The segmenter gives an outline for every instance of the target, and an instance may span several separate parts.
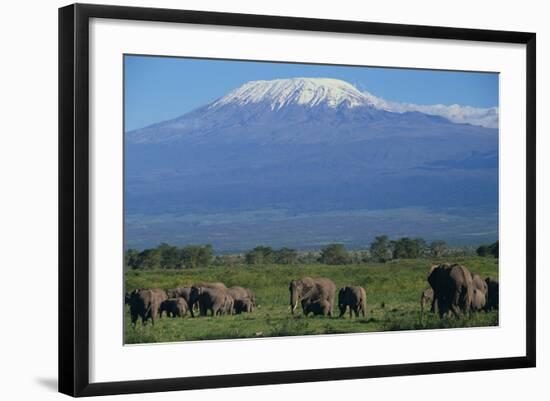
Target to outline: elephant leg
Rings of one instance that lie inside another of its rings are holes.
[[[131,313],[131,323],[133,326],[135,328],[137,320],[138,320],[138,315],[135,313]]]
[[[453,297],[451,303],[451,310],[455,316],[455,317],[460,318],[462,314],[462,312],[460,306],[460,302],[462,293],[460,290],[456,290],[453,295]]]

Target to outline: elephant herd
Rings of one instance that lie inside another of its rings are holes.
[[[143,325],[151,318],[152,324],[165,313],[169,317],[183,317],[188,313],[194,318],[197,308],[200,316],[207,316],[209,312],[213,317],[225,314],[239,314],[245,312],[252,312],[256,304],[256,297],[250,289],[237,286],[227,288],[222,282],[206,282],[187,287],[183,287],[166,290],[158,289],[137,289],[125,295],[125,303],[129,305],[132,325],[134,326],[140,317]]]
[[[333,306],[335,299],[336,287],[332,280],[325,278],[317,278],[304,277],[304,278],[291,281],[289,286],[290,298],[290,307],[293,315],[298,306],[298,302],[300,302],[304,315],[308,316],[309,314],[325,316],[333,316]],[[364,288],[359,286],[348,286],[341,288],[338,292],[338,305],[341,318],[349,307],[350,318],[354,313],[357,318],[360,312],[363,317],[366,315],[366,292]]]
[[[150,318],[153,323],[165,313],[168,317],[184,317],[188,312],[193,318],[198,310],[199,316],[210,316],[228,315],[252,312],[256,306],[256,297],[252,290],[240,286],[226,287],[222,282],[206,282],[196,284],[190,287],[183,287],[166,290],[158,289],[138,289],[126,294],[125,301],[130,307],[131,322],[134,327],[139,317],[144,325]],[[484,280],[477,274],[472,274],[464,265],[443,263],[431,266],[427,280],[431,287],[422,292],[420,301],[421,317],[426,307],[431,304],[430,311],[442,317],[450,313],[458,317],[482,310],[498,309],[499,295],[499,282],[489,277]],[[340,318],[349,310],[349,315],[357,317],[366,315],[366,292],[364,288],[356,285],[340,288],[336,300],[336,286],[332,280],[322,277],[318,278],[305,277],[291,281],[289,285],[290,299],[290,310],[293,315],[300,304],[304,315],[333,316],[333,308],[337,300]]]
[[[420,302],[422,314],[426,305],[431,304],[430,312],[437,312],[441,318],[451,312],[455,317],[468,316],[471,312],[486,311],[494,309],[498,309],[499,301],[499,284],[497,280],[488,277],[484,280],[477,274],[471,273],[464,265],[443,263],[431,266],[427,280],[431,287],[423,291]]]

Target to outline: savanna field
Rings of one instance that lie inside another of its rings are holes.
[[[175,270],[132,270],[125,273],[126,292],[138,288],[158,288],[167,289],[192,285],[197,282],[220,281],[229,286],[239,286],[251,288],[255,292],[258,306],[252,313],[206,317],[163,318],[143,326],[139,322],[134,329],[130,322],[129,306],[125,306],[125,344],[261,337],[286,336],[445,328],[491,326],[498,325],[498,311],[473,313],[469,318],[456,319],[451,317],[442,319],[428,311],[422,318],[420,311],[420,293],[429,286],[426,279],[432,261],[427,259],[410,259],[381,263],[345,265],[278,265],[226,267],[211,267]],[[289,309],[289,281],[306,276],[331,278],[338,288],[348,285],[359,285],[365,287],[367,294],[367,312],[365,317],[350,318],[348,312],[340,319],[338,308],[334,307],[334,317],[313,316],[305,317],[299,308],[292,316]],[[461,264],[483,277],[498,278],[498,259],[487,257],[466,257],[446,258],[448,262]]]

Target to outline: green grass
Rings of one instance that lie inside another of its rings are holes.
[[[440,319],[428,312],[421,320],[419,302],[421,291],[428,287],[426,277],[431,260],[401,260],[382,264],[331,266],[322,265],[292,266],[273,265],[252,267],[217,267],[171,271],[128,271],[125,276],[127,291],[137,288],[172,288],[180,286],[188,286],[201,281],[222,281],[228,286],[238,285],[251,288],[256,294],[258,307],[253,313],[229,316],[190,318],[161,318],[153,327],[150,323],[145,326],[139,324],[132,328],[128,309],[125,315],[125,344],[198,340],[326,334],[381,331],[490,326],[498,325],[498,311],[481,312],[464,319],[448,318]],[[365,318],[350,319],[347,313],[344,318],[314,317],[304,317],[298,310],[295,316],[290,315],[288,281],[305,276],[331,278],[338,288],[347,285],[361,285],[367,289],[367,313]],[[447,261],[460,263],[484,277],[490,276],[498,279],[498,260],[491,258],[468,257],[451,259]]]

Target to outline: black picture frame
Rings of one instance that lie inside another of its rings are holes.
[[[59,391],[72,396],[84,396],[181,390],[351,379],[534,367],[536,363],[536,265],[535,254],[536,218],[535,179],[536,151],[536,34],[532,33],[379,23],[179,10],[79,4],[59,8]],[[89,80],[88,76],[89,46],[89,22],[91,18],[150,21],[227,26],[344,33],[524,44],[526,48],[526,112],[527,190],[526,231],[527,235],[526,284],[526,355],[518,357],[323,369],[176,378],[114,382],[90,383],[89,378],[89,208],[89,131]]]

